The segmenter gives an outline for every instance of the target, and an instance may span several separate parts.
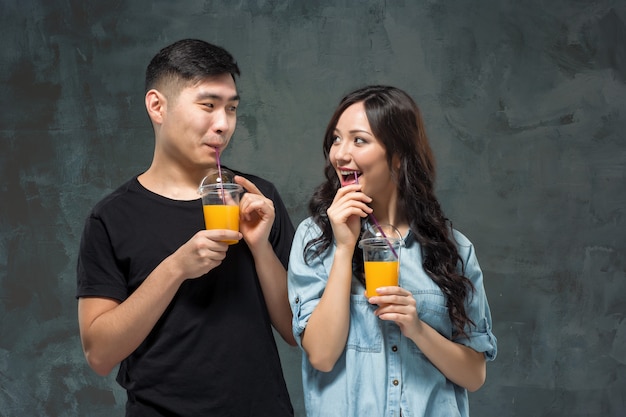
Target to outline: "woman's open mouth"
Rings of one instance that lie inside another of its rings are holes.
[[[362,173],[358,171],[348,170],[340,170],[339,172],[341,180],[341,183],[342,187],[345,186],[353,184],[358,183],[358,178],[361,174]]]

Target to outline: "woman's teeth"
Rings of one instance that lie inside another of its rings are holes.
[[[343,182],[348,182],[352,181],[356,182],[360,173],[357,171],[343,171],[343,170],[339,172],[342,176]]]

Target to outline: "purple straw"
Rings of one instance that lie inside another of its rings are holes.
[[[391,244],[391,243],[384,232],[382,228],[373,214],[374,213],[372,213],[367,216],[373,221],[373,222],[387,242],[396,259],[398,259],[398,255],[397,253]],[[359,185],[358,176],[356,172],[354,172],[354,173],[355,183]]]
[[[218,171],[220,186],[222,194],[222,201],[225,205],[225,194],[223,184],[222,174],[221,167],[220,159],[219,150],[216,146],[215,148],[216,156],[216,162]]]

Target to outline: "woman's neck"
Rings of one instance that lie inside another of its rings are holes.
[[[373,211],[373,215],[379,224],[391,224],[399,230],[403,236],[407,233],[409,227],[409,223],[405,213],[401,213],[398,207],[397,200],[394,195],[390,200],[385,202],[381,201],[379,202],[373,201],[371,205]]]

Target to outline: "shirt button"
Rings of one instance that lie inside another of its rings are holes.
[[[299,297],[296,297],[295,299],[295,303],[298,304],[300,302]]]
[[[396,345],[394,345],[393,347],[392,345],[392,350],[393,352],[397,352],[398,349]]]
[[[397,380],[393,380],[393,384],[394,386],[398,386],[399,385],[399,381],[396,379]]]

